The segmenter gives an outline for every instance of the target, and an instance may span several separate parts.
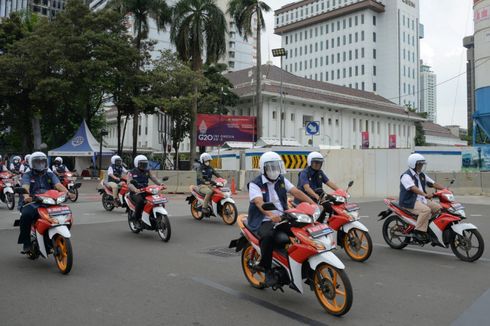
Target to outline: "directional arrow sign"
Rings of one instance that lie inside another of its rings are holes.
[[[318,135],[320,132],[320,123],[317,121],[311,121],[307,123],[305,130],[306,130],[306,134],[311,136],[316,135]]]

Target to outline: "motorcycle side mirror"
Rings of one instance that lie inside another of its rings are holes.
[[[350,181],[348,184],[348,186],[349,188],[353,186],[354,182],[355,181]]]
[[[270,211],[277,210],[276,206],[271,202],[267,202],[262,205],[262,209],[266,211]]]
[[[167,181],[169,178],[168,176],[164,176],[162,179],[163,182]]]

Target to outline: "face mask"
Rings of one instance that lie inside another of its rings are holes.
[[[272,171],[267,173],[267,177],[272,181],[274,181],[278,179],[280,175],[280,171],[276,170],[274,171]]]
[[[210,165],[210,161],[206,161],[204,164],[204,165],[209,166]]]

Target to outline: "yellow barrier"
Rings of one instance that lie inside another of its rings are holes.
[[[285,164],[286,169],[303,169],[307,167],[307,155],[297,154],[285,154],[281,156]],[[256,155],[258,156],[252,156],[252,168],[255,169],[259,169],[259,163],[260,155]]]

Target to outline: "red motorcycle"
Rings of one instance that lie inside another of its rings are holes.
[[[334,231],[326,224],[317,222],[321,212],[318,206],[302,203],[295,207],[284,212],[283,221],[276,225],[288,223],[289,234],[282,233],[283,237],[276,236],[276,246],[273,253],[273,272],[278,283],[272,290],[281,289],[285,285],[300,293],[304,293],[303,282],[314,292],[319,302],[328,313],[338,316],[346,314],[352,306],[353,296],[350,280],[344,270],[345,266],[332,251],[336,246]],[[246,278],[253,287],[260,289],[265,287],[265,275],[258,266],[260,259],[260,237],[247,226],[247,215],[239,215],[238,222],[242,237],[231,242],[229,248],[236,248],[237,252],[242,250],[241,265]],[[273,203],[264,203],[262,207],[265,210],[277,210]]]
[[[13,175],[9,172],[0,172],[0,200],[6,204],[9,210],[13,210],[15,207],[15,196],[13,188],[16,182],[12,179]]]
[[[67,274],[71,271],[73,262],[73,253],[70,239],[71,235],[70,230],[73,222],[72,213],[69,207],[63,204],[66,200],[66,194],[55,190],[50,190],[44,193],[35,195],[32,201],[41,205],[38,209],[39,219],[31,226],[31,248],[27,255],[29,259],[34,260],[40,257],[47,258],[49,254],[53,254],[56,263],[59,270],[62,274]],[[17,187],[16,191],[20,194],[25,193],[25,189]],[[19,226],[20,220],[16,220],[13,226]]]
[[[324,214],[331,208],[332,214],[327,218],[327,223],[333,230],[337,231],[337,241],[351,259],[360,262],[366,261],[371,255],[373,248],[372,240],[368,230],[359,220],[359,205],[347,203],[350,196],[348,192],[349,188],[353,186],[353,181],[350,181],[346,190],[339,189],[331,194],[327,194],[321,189],[317,192],[320,196],[319,205],[322,205],[324,209]]]
[[[77,178],[73,172],[76,172],[74,171],[72,172],[65,172],[60,176],[60,180],[63,185],[70,193],[74,194],[74,198],[69,198],[72,202],[76,202],[78,198],[79,192],[78,193],[78,188],[80,188],[81,184],[80,182],[76,182]]]
[[[112,188],[105,183],[101,181],[101,188],[97,190],[102,196],[101,200],[103,206],[106,211],[112,211],[116,206],[114,201]],[[118,199],[121,207],[123,208],[127,208],[126,202],[124,198],[127,192],[128,194],[127,176],[122,176],[119,185]]]
[[[132,201],[128,192],[125,196],[125,200],[128,207],[128,222],[130,230],[134,233],[139,233],[144,230],[149,230],[156,231],[163,242],[168,242],[171,236],[171,228],[168,216],[167,210],[165,209],[165,205],[168,201],[166,197],[160,192],[167,187],[162,186],[152,185],[139,190],[146,194],[146,203],[143,210],[142,217],[142,223],[137,222],[134,217],[135,205]]]
[[[380,221],[385,219],[382,230],[384,240],[392,248],[397,249],[401,249],[409,245],[418,245],[422,246],[429,243],[433,246],[439,246],[445,248],[450,247],[456,257],[467,262],[474,262],[482,256],[484,249],[484,241],[476,226],[470,223],[462,223],[462,220],[466,218],[464,207],[459,203],[455,202],[454,194],[448,189],[444,189],[433,193],[434,197],[439,199],[442,209],[429,219],[428,238],[426,241],[421,241],[416,238],[413,232],[416,225],[417,216],[402,207],[392,198],[388,198],[383,201],[388,206],[387,210],[380,213]],[[454,183],[453,179],[450,184]]]

